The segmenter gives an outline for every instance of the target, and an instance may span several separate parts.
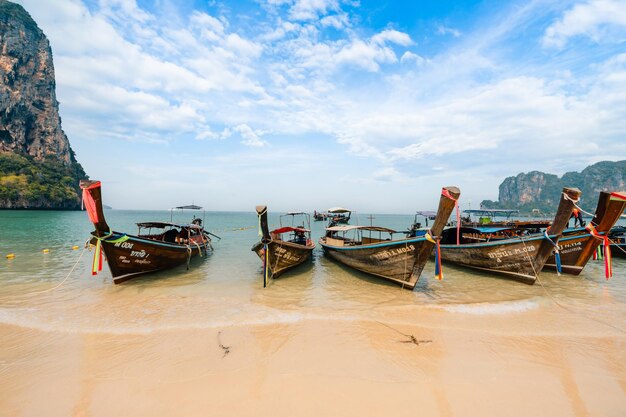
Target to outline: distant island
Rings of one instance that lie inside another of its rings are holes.
[[[51,48],[45,35],[22,6],[5,0],[0,1],[0,209],[80,209],[80,197],[79,180],[87,177],[70,146],[68,138],[62,130],[55,90],[56,86]]]
[[[587,211],[594,212],[599,192],[604,190],[611,191],[626,191],[626,161],[602,161],[587,167],[580,172],[568,172],[560,178],[556,175],[537,171],[522,173],[505,179],[499,187],[499,194],[498,201],[485,200],[481,202],[481,207],[488,209],[517,209],[523,214],[530,214],[537,211],[544,213],[552,213],[556,210],[560,197],[562,187],[578,187],[582,192],[580,205]]]

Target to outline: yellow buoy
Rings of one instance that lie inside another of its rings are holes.
[[[7,254],[6,257],[8,259],[13,259],[15,256],[15,254],[11,253],[9,254]]]
[[[42,252],[45,253],[49,253],[49,249],[43,249]]]
[[[72,245],[72,250],[76,250],[80,247],[79,246],[75,246],[77,245],[73,246]]]

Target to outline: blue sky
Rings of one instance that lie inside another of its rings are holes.
[[[194,202],[212,210],[252,210],[256,204],[267,204],[272,211],[325,209],[339,204],[361,212],[407,213],[434,208],[442,185],[458,185],[462,193],[461,208],[477,207],[482,199],[497,199],[498,186],[505,177],[534,170],[559,174],[579,170],[596,161],[626,159],[626,0],[447,1],[299,0],[216,1],[132,0],[19,0],[49,38],[53,52],[62,123],[77,157],[91,178],[103,180],[104,202],[116,208],[161,209]]]

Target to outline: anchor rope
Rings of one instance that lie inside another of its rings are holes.
[[[557,273],[560,277],[562,271],[561,258],[560,259],[559,245],[549,237],[549,236],[546,229],[544,232],[544,239],[545,239],[553,245],[554,249],[555,263],[556,263]]]
[[[540,278],[538,273],[529,255],[527,257],[533,270],[534,275],[537,281],[540,285],[545,293],[551,300],[556,305],[566,311],[588,319],[607,326],[612,328],[622,333],[626,334],[626,330],[601,320],[586,315],[582,312],[572,309],[560,303],[551,293],[546,287]],[[526,244],[524,239],[520,237],[525,249],[526,248]],[[527,251],[524,252],[528,253]]]
[[[43,290],[31,292],[30,291],[29,295],[45,293],[56,289],[63,285],[71,275],[80,261],[84,253],[87,248],[87,244],[86,243],[80,254],[68,273],[62,281],[54,287]]]
[[[623,243],[612,240],[609,238],[610,243],[614,244],[616,248],[620,250],[622,252],[626,254],[626,250],[620,246]]]

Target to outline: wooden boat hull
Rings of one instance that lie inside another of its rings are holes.
[[[420,238],[406,239],[383,243],[343,247],[326,244],[322,239],[319,243],[324,250],[325,254],[339,262],[360,271],[383,278],[401,285],[409,290],[414,288],[434,246],[432,243],[422,237]]]
[[[564,188],[561,197],[557,211],[551,227],[549,239],[539,233],[525,237],[518,236],[486,242],[476,243],[469,243],[461,241],[459,245],[453,243],[449,235],[444,237],[443,244],[441,244],[441,256],[443,261],[455,263],[463,266],[498,274],[511,279],[529,284],[534,284],[536,277],[542,270],[548,258],[552,254],[560,236],[565,228],[574,207],[574,202],[579,200],[580,190],[573,188]]]
[[[575,228],[564,231],[562,236],[559,240],[559,249],[561,264],[561,272],[574,275],[579,275],[597,248],[602,242],[602,240],[593,236],[584,228]],[[602,191],[599,195],[596,211],[594,216],[590,223],[594,228],[597,234],[602,235],[609,232],[614,225],[618,221],[626,206],[626,201],[620,193],[613,193]],[[551,255],[548,259],[545,266],[546,269],[557,270],[555,256]]]
[[[105,239],[101,241],[103,251],[112,274],[114,283],[118,284],[129,280],[139,275],[169,269],[181,265],[187,264],[191,258],[198,256],[206,256],[211,247],[208,241],[193,243],[189,246],[164,242],[160,242],[126,234],[128,241],[113,243]],[[125,235],[120,233],[114,232],[108,240],[113,240]]]
[[[534,261],[544,239],[542,235],[526,239],[513,238],[491,243],[464,244],[460,245],[448,244],[441,244],[441,254],[443,262],[448,262],[480,270],[497,273],[514,280],[533,285],[536,279],[535,274],[536,267],[538,273],[543,265],[535,265]]]
[[[164,270],[188,263],[192,257],[206,255],[208,250],[212,250],[211,241],[204,229],[196,225],[190,225],[186,227],[193,227],[196,233],[195,235],[188,234],[188,244],[165,241],[147,237],[130,235],[118,232],[112,232],[105,219],[103,208],[100,181],[81,180],[80,186],[83,190],[83,198],[89,217],[95,228],[91,242],[99,245],[106,259],[112,274],[114,283],[119,284],[142,274]],[[95,259],[93,273],[97,273],[97,264],[102,264]],[[101,256],[97,246],[95,256]],[[163,234],[160,239],[167,239]]]
[[[333,231],[328,227],[326,236],[320,239],[320,243],[324,250],[325,254],[341,263],[360,271],[383,278],[400,285],[404,288],[413,290],[435,245],[435,241],[424,236],[407,237],[403,239],[384,241],[366,241],[362,240],[356,244],[352,244],[345,240],[335,239],[332,235]],[[436,217],[430,231],[431,236],[440,236],[460,196],[460,190],[454,186],[442,188]]]
[[[313,251],[315,244],[303,245],[290,242],[272,240],[267,244],[269,277],[272,278],[277,278],[286,271],[311,260]],[[265,261],[265,245],[258,241],[252,248],[262,261]]]
[[[584,229],[566,230],[563,235],[559,240],[559,250],[561,262],[561,272],[573,275],[579,275],[590,258],[592,253],[585,257],[584,253],[588,250],[595,250],[600,242],[599,240],[594,238]],[[545,269],[557,271],[555,255],[551,255],[544,266]]]

